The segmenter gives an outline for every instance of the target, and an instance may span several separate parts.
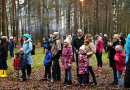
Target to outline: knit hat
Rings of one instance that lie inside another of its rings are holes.
[[[68,36],[64,41],[65,42],[69,44],[70,44],[70,41]]]
[[[59,37],[59,32],[54,32],[53,35],[57,35],[55,36]]]
[[[24,52],[25,51],[24,48],[20,48],[19,53],[20,51]]]
[[[123,35],[123,33],[120,33],[120,35]]]
[[[13,39],[12,35],[10,38],[11,39]]]
[[[16,52],[15,55],[19,56],[19,52]]]
[[[116,52],[122,52],[122,46],[121,45],[117,45],[115,48]]]
[[[74,31],[73,34],[76,34]]]
[[[25,37],[29,39],[30,37],[30,35],[28,34],[24,34],[23,37]]]
[[[48,49],[50,51],[51,50],[51,46],[47,46],[46,49]]]
[[[82,45],[79,50],[81,50],[85,51],[85,45]]]

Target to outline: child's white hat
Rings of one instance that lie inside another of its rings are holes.
[[[20,48],[19,53],[20,51],[24,52],[25,51],[24,48]]]
[[[83,45],[80,47],[80,51],[81,50],[85,51],[85,45]]]
[[[68,36],[64,41],[65,42],[69,44],[70,46],[70,41]]]

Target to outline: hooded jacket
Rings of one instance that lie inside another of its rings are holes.
[[[46,53],[44,61],[44,66],[48,66],[51,67],[52,61],[51,50],[47,52]]]
[[[124,52],[117,52],[117,53],[114,57],[115,62],[116,66],[116,69],[120,71],[124,71],[125,69],[125,60],[126,56]]]

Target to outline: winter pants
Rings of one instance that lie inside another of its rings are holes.
[[[79,74],[79,78],[78,81],[81,85],[82,83],[85,84],[87,83],[87,74]]]
[[[27,75],[31,75],[31,65],[27,64],[26,67],[27,65]]]
[[[43,47],[43,53],[45,53],[46,49],[45,51],[46,47]]]
[[[69,80],[72,80],[71,79],[71,70],[69,69],[65,69],[65,79],[67,79],[68,81],[68,72],[69,74]]]
[[[7,57],[3,57],[1,58],[0,59],[0,70],[3,70],[1,69],[6,70],[7,70],[7,65],[6,60],[7,62]]]
[[[44,78],[47,78],[47,74],[48,75],[48,79],[52,78],[51,77],[51,71],[49,66],[45,66],[45,74]]]
[[[105,53],[107,53],[107,46],[104,46]]]
[[[114,82],[118,83],[117,72],[116,68],[112,68],[113,70]]]
[[[24,82],[26,79],[26,74],[25,69],[20,71],[22,71],[22,78]]]
[[[22,48],[23,44],[21,41],[21,46]]]
[[[59,62],[60,55],[59,57],[54,58],[53,61],[52,74],[53,79],[56,80],[56,77],[58,81],[59,80],[61,79],[61,72]]]
[[[123,85],[122,76],[122,71],[117,70],[117,76],[119,83],[119,85]]]
[[[93,71],[92,66],[88,66],[88,72],[87,79],[87,83],[89,83],[89,72],[90,72],[93,78],[93,82],[96,83],[96,80],[95,75]]]
[[[15,71],[16,73],[16,77],[19,77],[19,69],[16,69]]]
[[[79,77],[78,70],[79,72],[78,61],[78,54],[76,54],[76,59],[77,71],[77,77]]]
[[[13,53],[14,49],[15,48],[10,48],[10,57],[14,57],[14,51]]]
[[[16,42],[15,44],[15,49],[16,47]]]
[[[99,56],[99,51],[96,51],[96,55],[98,63],[98,67],[102,67],[102,52]]]

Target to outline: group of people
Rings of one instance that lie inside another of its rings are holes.
[[[93,36],[90,34],[84,35],[81,29],[78,29],[76,34],[74,31],[71,38],[71,35],[70,35],[66,37],[63,44],[61,42],[59,38],[59,32],[54,32],[51,36],[50,34],[50,38],[47,43],[44,37],[43,40],[43,53],[45,53],[45,49],[46,49],[45,60],[44,58],[45,73],[44,78],[41,80],[49,80],[51,84],[52,83],[53,83],[57,80],[61,80],[61,69],[65,69],[65,79],[63,83],[62,84],[69,86],[73,85],[72,84],[72,77],[71,73],[72,63],[75,59],[74,56],[76,56],[77,77],[78,81],[76,84],[79,85],[83,85],[83,86],[89,83],[89,72],[90,72],[93,78],[93,83],[90,85],[97,85],[97,83],[94,72],[92,68],[93,55],[95,54],[97,59],[97,68],[94,70],[101,71],[102,71],[102,67],[103,63],[102,59],[103,47],[105,51],[106,54],[108,51],[108,56],[110,63],[110,67],[111,67],[113,71],[114,81],[110,84],[113,86],[118,85],[117,89],[123,89],[123,83],[121,75],[122,75],[122,71],[125,71],[125,62],[126,64],[126,71],[124,83],[125,87],[130,88],[130,71],[129,73],[130,67],[130,63],[129,57],[130,53],[129,49],[130,39],[130,34],[128,35],[126,43],[126,54],[123,52],[124,50],[125,39],[122,36],[122,32],[120,35],[116,34],[113,37],[113,43],[111,43],[106,34],[102,38],[102,34],[98,35],[95,35],[95,45],[94,43]],[[23,34],[24,40],[23,48],[20,49],[18,53],[15,54],[16,56],[14,60],[14,64],[13,65],[17,72],[16,77],[17,79],[19,76],[19,70],[22,70],[22,77],[19,81],[24,81],[28,78],[30,78],[31,72],[31,64],[33,64],[32,59],[32,55],[31,53],[33,49],[33,43],[31,39],[29,34],[25,34],[24,36]],[[1,38],[0,48],[0,66],[2,66],[0,69],[1,73],[0,74],[1,78],[5,72],[7,76],[7,63],[5,66],[1,63],[6,63],[6,62],[2,62],[4,58],[5,60],[7,60],[7,56],[8,44],[7,39],[3,38]],[[59,62],[60,56],[61,58],[61,68]],[[51,74],[51,65],[52,67],[52,77]],[[27,68],[27,77],[25,71]],[[53,67],[52,64],[52,60],[53,62]],[[69,75],[69,80],[68,77],[68,73]],[[19,54],[21,55],[19,58]],[[2,71],[5,70],[4,72]]]

